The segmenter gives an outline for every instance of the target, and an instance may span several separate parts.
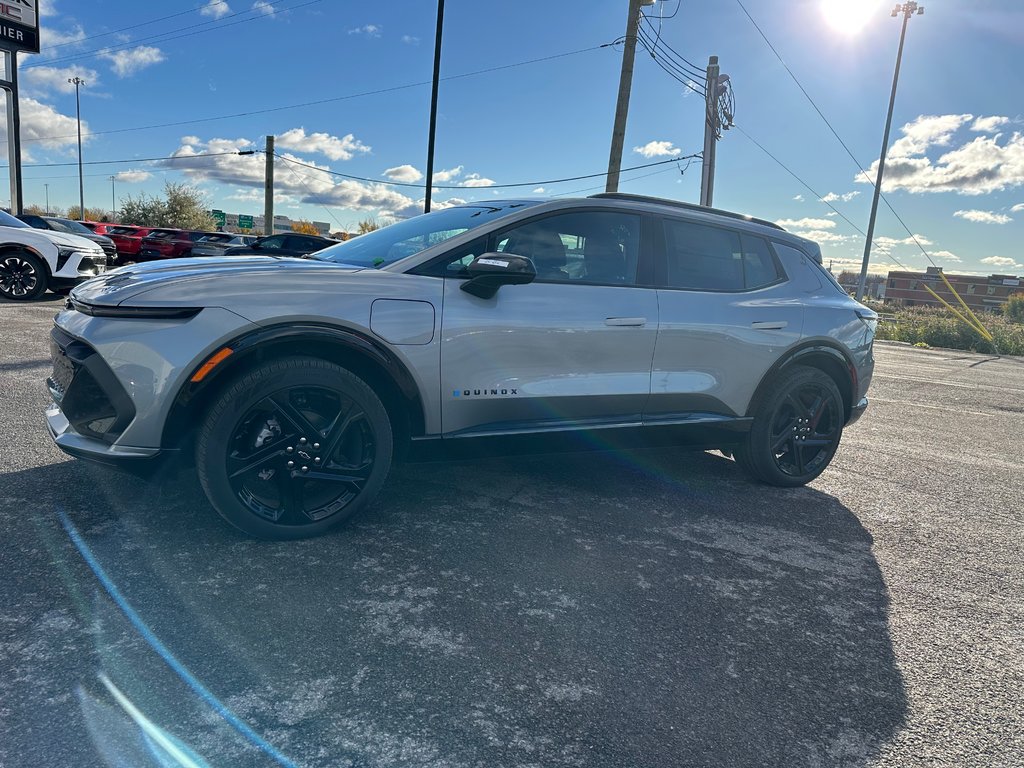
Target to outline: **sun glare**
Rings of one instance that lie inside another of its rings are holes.
[[[854,34],[860,31],[874,15],[880,12],[883,0],[821,0],[821,7],[827,21],[835,30],[848,34]]]

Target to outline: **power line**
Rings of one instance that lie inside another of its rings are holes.
[[[380,184],[392,186],[422,188],[422,184],[375,179],[347,174],[300,162],[276,153],[275,157],[297,166],[339,177],[375,184]],[[608,171],[603,172],[557,179],[541,180],[515,183],[493,184],[476,188],[481,189],[491,189],[510,188],[530,186],[539,186],[608,176]],[[699,153],[682,156],[678,156],[665,160],[635,166],[623,169],[619,172],[624,172],[652,167],[699,157]],[[453,189],[464,190],[475,188],[455,185],[434,185],[434,189]]]
[[[857,167],[867,183],[874,189],[875,185],[860,162],[826,117],[802,84],[743,4],[742,0],[736,0],[747,17],[797,86]],[[883,193],[878,194],[890,211],[932,265],[938,267],[930,254],[895,209]],[[860,233],[866,237],[865,233]]]
[[[314,198],[316,196],[305,182],[304,179],[310,178],[302,174],[289,167],[288,170],[291,174],[297,178],[300,184],[306,192],[309,197]],[[345,227],[326,204],[320,203],[321,206],[335,222],[341,230],[345,231]],[[275,157],[280,157],[276,154],[275,152]]]
[[[175,161],[229,155],[253,155],[257,150],[236,150],[225,152],[207,153],[191,155],[178,155],[162,157],[138,158],[132,158],[116,160],[83,161],[82,165],[102,165],[167,161]],[[21,166],[25,168],[61,167],[72,166],[78,166],[77,162],[28,164]],[[7,169],[9,165],[2,165],[0,169]]]
[[[660,38],[660,32],[656,40],[659,47],[668,52],[669,55],[679,62],[681,67],[688,67],[703,76],[704,72],[700,67],[685,57]],[[646,22],[649,28],[649,33],[653,33],[657,32],[649,17],[643,15],[641,20]]]
[[[226,5],[227,0],[215,0],[215,2],[205,4],[172,14],[106,32],[91,35],[75,40],[49,45],[47,49],[51,50],[72,45],[81,44],[87,40],[91,40],[116,34],[181,16],[193,13],[208,7],[213,7],[221,5]]]
[[[29,69],[61,62],[91,58],[108,53],[142,47],[145,42],[165,42],[206,32],[221,30],[239,24],[270,17],[276,14],[294,10],[325,1],[323,0],[305,0],[307,1],[285,8],[278,8],[271,14],[261,11],[250,10],[237,12],[223,18],[229,18],[250,13],[257,14],[247,18],[241,19],[228,23],[221,23],[224,19],[216,19],[184,27],[180,29],[178,34],[160,33],[136,40],[131,42],[56,58],[35,64],[28,64],[22,69]],[[204,26],[208,27],[205,29],[197,29]]]
[[[695,77],[685,70],[678,68],[670,61],[658,55],[655,45],[642,30],[638,30],[638,39],[655,63],[674,79],[692,91],[702,96],[706,95],[706,89],[695,84]],[[701,75],[702,80],[705,75]]]
[[[183,120],[139,126],[90,132],[90,136],[105,135],[195,124],[257,115],[302,108],[431,85],[431,81],[427,80],[395,86],[294,104],[208,117]],[[611,47],[614,43],[607,43],[538,58],[442,77],[442,81],[455,80],[557,59]],[[68,138],[75,138],[74,134],[26,138],[23,142],[51,141]]]

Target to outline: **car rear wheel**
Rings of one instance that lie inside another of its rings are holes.
[[[839,445],[844,424],[844,408],[841,395],[834,380],[821,370],[805,366],[795,366],[780,375],[772,389],[756,409],[753,425],[745,440],[734,452],[737,463],[753,478],[775,486],[790,487],[804,485],[820,475],[831,461]]]
[[[8,252],[0,257],[0,294],[5,298],[13,300],[31,300],[37,298],[45,292],[48,284],[46,268],[40,259],[33,255],[21,252]]]
[[[313,358],[287,358],[260,365],[229,386],[212,406],[200,430],[196,450],[199,479],[211,503],[226,520],[249,535],[267,539],[285,540],[316,536],[334,528],[370,504],[385,481],[392,460],[393,442],[390,420],[380,400],[363,380],[339,365]]]

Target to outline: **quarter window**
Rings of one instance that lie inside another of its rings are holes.
[[[672,288],[719,291],[744,291],[744,278],[743,255],[739,235],[734,231],[677,220],[665,220],[665,231],[667,266],[666,285]]]

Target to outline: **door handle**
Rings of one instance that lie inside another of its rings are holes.
[[[780,330],[785,328],[789,325],[787,321],[755,321],[751,323],[751,328],[761,330]]]
[[[648,320],[644,317],[609,317],[605,319],[605,325],[613,327],[641,327],[645,325]]]

